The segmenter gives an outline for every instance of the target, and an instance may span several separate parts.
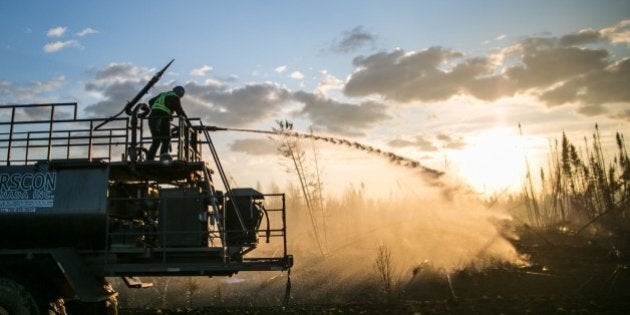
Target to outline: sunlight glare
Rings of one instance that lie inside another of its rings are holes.
[[[479,135],[468,138],[467,147],[459,152],[455,152],[451,155],[456,168],[456,172],[478,192],[489,194],[499,193],[507,190],[511,192],[518,190],[526,173],[526,151],[524,139],[509,128],[496,128],[485,131]]]

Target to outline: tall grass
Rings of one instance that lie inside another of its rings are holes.
[[[578,228],[587,226],[596,221],[607,228],[619,228],[630,223],[630,161],[627,151],[623,134],[618,131],[615,136],[616,148],[612,157],[607,157],[597,124],[591,139],[584,137],[584,147],[581,149],[573,144],[563,132],[561,142],[555,141],[549,149],[548,167],[539,169],[540,185],[536,190],[532,173],[528,164],[528,169],[522,193],[523,201],[527,208],[530,222],[538,227],[548,227],[563,223],[575,223]]]
[[[391,255],[391,249],[384,244],[379,244],[377,250],[377,255],[374,262],[374,268],[378,275],[384,292],[388,295],[392,295],[393,285],[393,276],[394,272],[393,267],[393,263]]]
[[[317,152],[313,143],[312,145],[313,153],[313,158],[315,162],[314,166],[309,164],[305,150],[303,149],[299,138],[292,136],[292,132],[293,124],[287,121],[277,121],[277,127],[273,128],[273,132],[280,136],[280,142],[278,149],[282,156],[289,159],[292,163],[292,169],[297,175],[304,200],[313,229],[313,234],[320,252],[324,257],[327,253],[326,220],[325,210],[322,191],[323,187],[320,177],[320,171],[317,159]]]

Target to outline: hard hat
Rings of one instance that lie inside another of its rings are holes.
[[[185,89],[181,86],[176,86],[173,88],[173,92],[175,92],[180,98],[184,96],[185,92]]]

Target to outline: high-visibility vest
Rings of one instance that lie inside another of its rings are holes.
[[[152,111],[157,109],[165,112],[169,114],[169,115],[173,112],[166,105],[166,97],[172,96],[177,97],[179,96],[176,93],[172,91],[167,91],[169,92],[164,92],[159,95],[151,107]]]

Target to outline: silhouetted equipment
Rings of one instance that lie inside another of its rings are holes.
[[[226,220],[226,229],[232,231],[227,233],[226,238],[227,245],[249,244],[254,244],[258,242],[258,231],[265,213],[265,209],[259,201],[264,199],[264,195],[256,190],[249,188],[242,188],[238,189],[232,189],[229,193],[234,202],[228,203],[227,206],[228,208]],[[241,219],[246,229],[240,229]]]
[[[150,80],[134,97],[131,101],[128,101],[124,108],[120,112],[97,125],[94,129],[98,129],[104,125],[115,119],[124,112],[131,117],[133,108],[159,80],[161,77],[174,61],[176,59],[172,59],[169,63],[154,75]]]
[[[170,65],[171,60],[122,110],[132,117],[119,117],[83,119],[77,118],[77,103],[39,104],[0,106],[0,313],[45,312],[46,307],[77,309],[115,305],[115,292],[105,283],[105,277],[124,277],[126,283],[137,288],[151,286],[139,280],[139,276],[230,276],[241,271],[286,271],[293,265],[293,257],[287,253],[285,194],[263,194],[251,188],[231,188],[209,133],[227,129],[204,125],[199,118],[174,119],[174,127],[172,159],[165,163],[144,160],[144,153],[151,140],[145,127],[146,108],[137,103]],[[272,257],[260,257],[253,255],[261,236],[281,253]],[[28,114],[48,112],[47,119],[32,119]],[[216,186],[213,177],[216,169],[223,189]],[[202,157],[208,151],[211,155],[212,168]]]

